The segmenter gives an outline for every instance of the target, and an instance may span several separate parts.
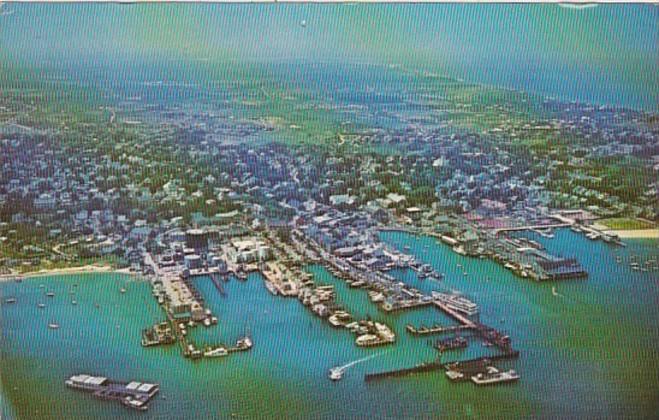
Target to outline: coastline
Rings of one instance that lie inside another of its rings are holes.
[[[13,281],[15,277],[20,277],[26,279],[35,277],[54,276],[72,274],[104,273],[132,274],[129,268],[117,269],[110,266],[87,265],[85,266],[64,268],[52,269],[49,270],[45,269],[33,272],[6,274],[0,275],[0,282]]]

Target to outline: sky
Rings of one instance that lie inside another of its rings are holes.
[[[350,62],[417,67],[470,81],[517,88],[579,99],[590,99],[656,110],[659,81],[657,74],[659,7],[652,5],[604,5],[583,9],[571,9],[552,4],[416,4],[13,4],[4,5],[0,19],[0,56],[7,67],[38,68],[57,63],[138,63],[146,61],[227,62],[288,61],[297,62]]]

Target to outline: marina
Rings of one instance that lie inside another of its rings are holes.
[[[48,394],[62,388],[61,378],[80,370],[83,363],[86,371],[108,373],[118,378],[150,378],[179,393],[179,399],[213,411],[228,403],[232,411],[254,415],[267,408],[253,398],[265,400],[267,393],[254,389],[249,396],[241,393],[239,389],[250,389],[254,377],[279,378],[286,390],[282,395],[289,406],[296,404],[297,383],[302,382],[314,407],[309,413],[356,415],[349,407],[326,405],[313,395],[327,395],[385,416],[401,404],[409,409],[430,412],[459,416],[464,414],[460,388],[436,375],[444,369],[411,375],[415,391],[403,401],[396,399],[396,405],[382,402],[382,395],[400,387],[401,382],[392,379],[371,381],[364,387],[363,374],[389,371],[433,360],[439,353],[424,340],[408,332],[405,325],[451,326],[451,320],[439,316],[445,313],[432,306],[381,317],[399,336],[394,346],[386,347],[389,352],[368,362],[348,368],[338,382],[329,379],[329,368],[368,356],[377,349],[357,347],[344,333],[296,302],[271,295],[263,286],[263,277],[254,272],[246,282],[232,280],[223,284],[230,298],[223,298],[209,279],[200,276],[194,283],[212,312],[222,320],[220,328],[188,328],[188,333],[203,353],[206,343],[235,343],[230,338],[245,335],[245,316],[242,308],[260,308],[247,310],[255,345],[245,357],[201,357],[195,366],[203,366],[208,375],[199,372],[182,375],[190,369],[190,361],[181,357],[177,348],[167,347],[142,348],[135,325],[154,325],[162,321],[163,311],[152,296],[150,282],[132,280],[125,297],[116,292],[127,278],[108,274],[43,280],[57,296],[65,296],[76,282],[78,307],[71,306],[69,300],[54,298],[44,310],[53,312],[30,328],[11,328],[25,323],[37,310],[36,305],[43,296],[34,280],[2,285],[5,295],[17,297],[17,305],[3,305],[3,334],[12,334],[21,350],[33,349],[36,358],[46,361],[55,356],[61,361],[54,370],[59,376],[39,384],[36,389]],[[635,377],[631,390],[616,387],[616,395],[600,390],[594,394],[581,392],[581,386],[593,379],[595,374],[586,367],[573,382],[556,381],[547,371],[555,368],[554,362],[559,359],[566,370],[579,369],[576,360],[560,357],[561,336],[552,329],[532,332],[521,319],[514,301],[527,298],[533,310],[529,315],[536,323],[546,319],[540,309],[549,308],[567,316],[553,321],[562,330],[588,338],[593,332],[602,334],[607,326],[592,319],[591,304],[605,305],[625,319],[628,313],[643,321],[643,308],[651,304],[650,296],[630,287],[630,278],[640,285],[645,273],[631,270],[628,264],[616,265],[614,273],[599,268],[597,261],[611,251],[601,242],[590,242],[594,255],[592,260],[583,260],[591,273],[589,287],[597,290],[592,293],[579,283],[559,283],[557,290],[577,304],[565,304],[551,294],[551,286],[542,288],[535,283],[516,280],[511,274],[483,260],[458,259],[452,251],[423,238],[403,237],[414,253],[429,244],[431,251],[438,253],[449,288],[462,290],[479,305],[482,321],[506,319],[505,327],[521,340],[514,340],[522,355],[534,353],[533,357],[520,357],[513,366],[502,368],[508,359],[490,360],[501,372],[512,368],[523,377],[514,387],[519,395],[526,400],[547,390],[568,392],[587,402],[623,395],[631,399],[646,387],[651,378],[615,353],[609,357],[618,377]],[[366,290],[350,288],[346,283],[346,288],[334,288],[338,303],[358,320],[367,314],[354,309],[369,301]],[[471,345],[461,353],[446,352],[443,358],[453,360],[479,358],[499,350],[495,347],[481,347],[475,329],[466,329],[456,333],[468,335]],[[83,408],[57,403],[51,405],[56,412],[111,413],[113,404],[79,401]],[[112,359],[91,362],[77,350],[80,345],[93,346],[99,343],[114,343],[105,347]],[[496,386],[487,390],[488,398],[474,397],[473,403],[476,410],[489,410],[493,400],[505,405],[502,395],[507,387]],[[156,415],[183,413],[175,398],[169,397],[150,404],[149,411]],[[28,367],[19,362],[7,374],[20,391],[6,390],[18,402],[18,392],[27,389],[17,375],[29,375]],[[616,251],[625,263],[634,255],[645,255],[642,264],[649,254],[637,245]],[[635,329],[625,339],[624,345],[639,349],[638,335],[653,334],[647,330]],[[326,342],[337,354],[336,359],[317,356],[317,341]],[[75,330],[70,324],[93,331],[90,336],[64,342]],[[565,230],[556,232],[552,243],[563,244],[576,241]],[[330,274],[319,268],[312,271],[318,284],[328,284]],[[461,264],[472,272],[481,271],[478,281],[463,279]],[[224,378],[236,369],[251,373],[230,383]],[[115,361],[126,357],[141,361],[140,365],[115,366]],[[302,363],[308,367],[299,373],[275,366]],[[632,307],[619,299],[623,289],[635,299]],[[199,400],[198,396],[210,385],[214,399]],[[44,325],[54,319],[62,326],[56,333]],[[523,413],[518,406],[502,409],[511,415]],[[13,287],[19,287],[36,292],[28,297]],[[155,364],[172,373],[162,377]],[[282,335],[282,319],[291,327]],[[41,346],[29,338],[39,333]],[[552,413],[564,413],[559,405],[550,409]],[[474,375],[485,370],[474,363]],[[181,381],[187,381],[189,390],[179,388]],[[3,346],[11,355],[19,349]],[[613,342],[622,347],[622,341],[612,336]],[[34,409],[46,409],[33,400]],[[618,297],[610,296],[611,290],[619,290]],[[106,287],[112,281],[119,281],[116,287]],[[122,312],[109,311],[119,304]],[[124,316],[134,321],[124,325]],[[490,283],[483,281],[486,276],[494,280]],[[470,376],[466,381],[475,388]],[[230,401],[223,395],[234,395]]]

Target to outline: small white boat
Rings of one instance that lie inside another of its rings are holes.
[[[329,378],[333,381],[337,381],[342,379],[345,371],[345,369],[341,367],[336,367],[329,370]]]
[[[77,305],[77,301],[76,300],[72,300],[71,304],[72,302],[72,305]]]
[[[125,293],[126,293],[126,289],[125,288],[121,288],[120,291],[122,294]]]
[[[55,323],[50,323],[49,325],[48,323],[48,328],[53,329],[59,329],[59,324]]]
[[[15,303],[16,301],[16,299],[14,298],[9,298],[5,300],[5,302],[11,304],[11,303]]]
[[[223,347],[218,347],[218,348],[204,352],[203,356],[208,357],[219,357],[226,356],[229,354],[227,349]]]
[[[238,348],[245,349],[249,349],[251,348],[253,344],[251,338],[247,336],[244,337],[238,340],[236,345]]]
[[[37,306],[41,309],[45,308],[47,306],[43,303],[38,303],[38,305]]]

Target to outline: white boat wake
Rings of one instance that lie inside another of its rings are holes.
[[[559,297],[564,298],[565,296],[561,294],[556,291],[556,287],[552,287],[552,295],[556,297]]]
[[[358,364],[369,360],[387,353],[388,352],[381,352],[353,361],[348,363],[342,366],[340,366],[334,369],[336,369],[342,371],[344,371],[353,366]]]

